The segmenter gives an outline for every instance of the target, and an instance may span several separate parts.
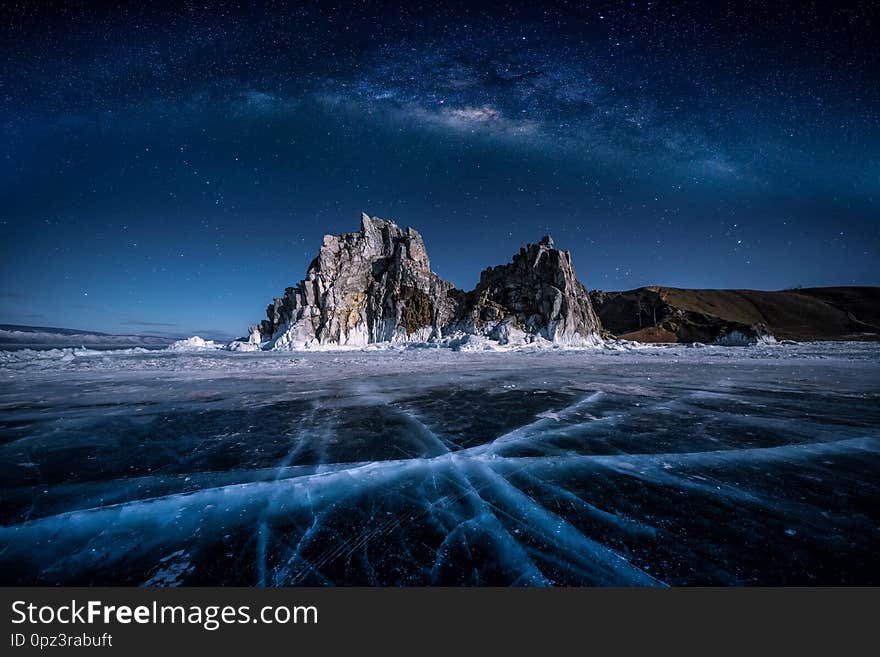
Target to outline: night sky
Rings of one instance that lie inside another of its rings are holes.
[[[560,247],[571,250],[578,275],[588,288],[616,290],[648,285],[777,289],[801,285],[880,284],[880,14],[871,1],[833,8],[808,2],[726,3],[596,2],[500,4],[236,4],[110,5],[79,2],[51,9],[38,2],[6,2],[0,19],[0,322],[125,332],[234,337],[261,318],[270,299],[301,279],[324,234],[357,230],[360,210],[418,229],[425,237],[434,270],[463,289],[473,287],[483,267],[507,262],[519,247],[550,232]]]

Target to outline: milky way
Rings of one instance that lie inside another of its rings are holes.
[[[709,9],[703,4],[629,3],[469,7],[465,4],[206,6],[41,9],[29,3],[8,3],[3,15],[0,187],[0,320],[146,332],[229,334],[260,316],[263,300],[300,277],[325,233],[353,230],[360,210],[413,225],[425,235],[435,270],[464,288],[471,286],[484,262],[504,262],[520,245],[549,232],[572,254],[580,276],[590,288],[623,289],[645,284],[772,289],[800,285],[880,283],[877,197],[880,178],[877,12],[868,2],[823,9],[753,3]]]

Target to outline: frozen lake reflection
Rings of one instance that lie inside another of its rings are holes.
[[[0,353],[0,579],[2,584],[297,585],[597,585],[880,584],[876,555],[880,529],[880,344],[823,344],[729,348],[659,347],[578,352],[461,353],[438,349],[270,354],[57,351]]]

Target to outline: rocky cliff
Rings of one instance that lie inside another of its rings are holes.
[[[318,345],[360,346],[380,342],[422,342],[460,339],[466,336],[482,336],[503,344],[541,340],[564,344],[596,343],[600,328],[586,289],[576,278],[569,253],[556,249],[550,237],[520,250],[511,263],[485,270],[475,291],[463,292],[431,271],[426,248],[419,232],[363,213],[359,232],[325,236],[319,253],[308,269],[304,279],[267,307],[267,319],[250,329],[249,340],[233,342],[232,349],[293,349]]]
[[[250,330],[250,343],[264,349],[295,348],[316,344],[359,346],[374,342],[421,341],[440,337],[441,328],[454,318],[454,307],[447,295],[453,286],[432,272],[423,239],[418,232],[410,228],[402,229],[393,222],[362,214],[360,231],[336,236],[326,235],[318,255],[309,266],[305,278],[297,286],[289,288],[266,309],[268,318]]]
[[[552,237],[546,236],[539,243],[527,245],[514,256],[512,262],[484,270],[475,289],[461,297],[458,304],[460,325],[463,332],[481,334],[503,343],[521,341],[531,336],[537,336],[555,343],[568,344],[581,344],[597,341],[600,325],[587,291],[576,277],[569,252],[556,249]]]

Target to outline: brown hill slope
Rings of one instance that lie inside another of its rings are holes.
[[[775,291],[688,289],[651,286],[622,292],[592,292],[593,302],[604,329],[617,336],[646,341],[666,341],[673,335],[678,342],[713,342],[742,337],[751,340],[768,333],[776,338],[801,341],[818,340],[880,340],[880,287],[839,287]]]
[[[799,294],[814,297],[852,314],[855,319],[876,327],[880,327],[880,287],[854,286],[841,286],[838,287],[802,288],[791,291]]]

